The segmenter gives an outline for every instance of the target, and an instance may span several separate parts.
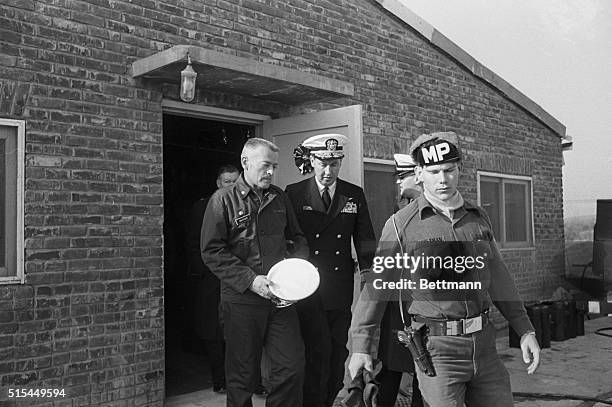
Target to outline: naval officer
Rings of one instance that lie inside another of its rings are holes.
[[[309,260],[317,267],[320,274],[320,286],[315,294],[297,304],[300,326],[305,345],[306,363],[304,385],[304,407],[331,407],[338,392],[343,386],[344,364],[348,355],[347,340],[351,317],[351,307],[353,296],[355,265],[351,250],[351,238],[355,246],[359,268],[365,270],[370,268],[375,249],[375,237],[363,189],[338,178],[348,138],[339,134],[321,134],[307,139],[297,149],[296,165],[305,173],[312,169],[315,175],[297,183],[287,186],[286,190],[298,219],[301,228],[306,236],[310,250]]]

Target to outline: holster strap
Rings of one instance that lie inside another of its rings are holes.
[[[488,314],[489,310],[485,310],[484,312],[477,316],[470,318],[455,320],[444,320],[427,318],[416,315],[413,317],[415,321],[424,323],[427,327],[427,333],[432,336],[451,336],[468,335],[483,330],[489,322]]]

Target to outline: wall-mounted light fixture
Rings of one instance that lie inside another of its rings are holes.
[[[195,85],[197,74],[192,67],[190,57],[191,56],[187,55],[188,60],[187,65],[184,70],[181,71],[181,76],[180,95],[180,99],[186,102],[190,102],[194,99],[195,93]]]

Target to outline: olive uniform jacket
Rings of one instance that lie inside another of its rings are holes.
[[[434,319],[454,320],[473,317],[480,314],[494,304],[520,336],[529,331],[534,331],[512,277],[504,262],[493,235],[491,222],[484,209],[466,200],[464,205],[455,211],[452,222],[437,213],[422,195],[390,218],[384,226],[378,248],[377,256],[386,257],[401,253],[400,243],[405,254],[418,257],[423,261],[428,257],[438,257],[464,260],[468,257],[484,259],[481,267],[475,264],[466,271],[455,267],[417,266],[409,274],[412,281],[424,276],[429,281],[458,281],[476,281],[481,283],[481,289],[458,289],[440,290],[427,287],[410,290],[412,301],[408,312],[413,315]],[[365,283],[364,291],[355,307],[351,329],[353,352],[371,353],[376,350],[376,332],[387,304],[384,300],[390,298],[390,290],[375,290],[371,281]],[[397,275],[402,276],[398,269],[392,267],[372,276],[383,281],[397,281]],[[397,226],[401,244],[397,239],[394,227],[394,219]]]
[[[336,189],[329,210],[325,211],[322,199],[314,176],[300,182],[287,186],[286,190],[295,212],[302,230],[306,236],[310,250],[309,260],[317,267],[320,275],[320,285],[318,291],[325,309],[329,310],[350,308],[353,298],[355,262],[351,250],[351,236],[353,239],[360,269],[364,271],[370,268],[376,248],[376,241],[364,193],[360,187],[338,179]]]

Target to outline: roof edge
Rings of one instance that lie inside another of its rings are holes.
[[[378,4],[417,31],[431,43],[446,53],[478,77],[497,89],[535,117],[554,132],[561,138],[565,137],[566,127],[540,106],[501,77],[479,62],[468,53],[437,30],[430,24],[412,11],[398,0],[375,0]]]

